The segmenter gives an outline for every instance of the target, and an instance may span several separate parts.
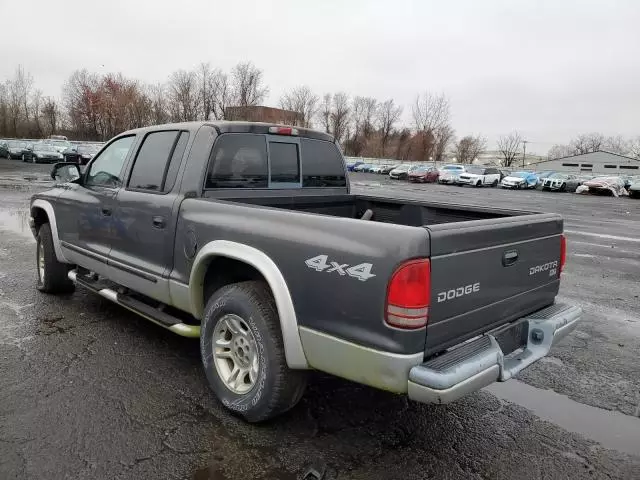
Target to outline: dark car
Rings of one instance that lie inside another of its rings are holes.
[[[577,188],[582,183],[576,175],[556,172],[541,180],[542,182],[542,190],[568,192],[574,192]]]
[[[29,156],[29,151],[27,147],[27,142],[20,140],[8,140],[5,149],[3,150],[4,156],[8,159],[24,159]]]
[[[29,160],[33,163],[54,163],[59,162],[63,160],[63,155],[57,151],[57,150],[53,145],[40,142],[37,143],[33,144],[32,150],[29,153]],[[23,157],[23,161],[27,161],[26,157],[27,156]]]
[[[72,291],[75,283],[179,335],[198,338],[204,375],[222,405],[252,422],[267,420],[292,408],[302,397],[309,368],[396,393],[422,403],[447,404],[497,381],[506,381],[549,353],[551,346],[578,326],[582,309],[555,301],[567,252],[560,215],[404,199],[382,198],[351,192],[342,155],[333,137],[321,131],[250,122],[193,122],[142,128],[122,133],[105,145],[81,173],[78,164],[60,163],[53,168],[54,189],[36,192],[31,201],[29,223],[36,240],[34,265],[37,290],[52,294]],[[63,315],[86,304],[85,297],[66,295],[56,302]],[[97,337],[97,348],[108,348],[110,339]]]
[[[77,145],[74,145],[63,152],[64,162],[70,162],[77,163],[81,165],[86,165],[93,156],[98,152],[100,147],[90,144],[81,144]]]
[[[437,182],[439,175],[439,170],[431,165],[431,167],[425,166],[421,166],[409,173],[408,178],[409,182],[418,183],[430,183]]]

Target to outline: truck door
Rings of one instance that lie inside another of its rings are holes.
[[[114,223],[119,226],[118,233],[113,239],[109,256],[110,278],[114,281],[127,287],[161,301],[167,301],[168,291],[168,274],[173,265],[173,251],[177,214],[180,202],[175,187],[177,175],[184,155],[189,136],[189,132],[177,130],[151,131],[145,135],[128,171],[126,183],[118,193],[114,215]]]
[[[107,276],[107,261],[113,238],[117,233],[114,229],[113,215],[116,195],[122,184],[122,173],[136,136],[130,135],[117,138],[104,148],[92,161],[80,184],[70,184],[57,200],[56,217],[61,244],[66,258],[72,262]]]

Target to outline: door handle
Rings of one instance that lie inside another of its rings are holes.
[[[111,216],[112,212],[112,210],[111,209],[106,207],[102,207],[101,212],[103,216]]]
[[[153,227],[161,229],[165,227],[166,223],[164,217],[160,216],[153,216],[152,221]]]

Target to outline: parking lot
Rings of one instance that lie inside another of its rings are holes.
[[[0,479],[90,478],[95,479],[297,479],[310,465],[326,472],[325,479],[419,479],[640,478],[640,200],[547,192],[458,187],[393,181],[382,175],[354,173],[350,178],[353,191],[365,194],[559,213],[564,216],[568,245],[568,256],[559,298],[584,307],[582,324],[544,359],[510,382],[500,384],[448,406],[420,405],[401,397],[314,373],[302,402],[288,414],[264,425],[249,425],[229,414],[211,395],[201,368],[198,342],[176,336],[80,288],[70,296],[52,297],[35,291],[35,242],[27,225],[29,196],[49,185],[49,167],[0,158]]]

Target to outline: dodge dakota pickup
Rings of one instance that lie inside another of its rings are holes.
[[[36,241],[37,289],[48,294],[72,291],[77,284],[179,335],[198,338],[205,375],[215,395],[229,409],[252,422],[267,420],[293,407],[303,395],[307,370],[315,369],[426,403],[446,404],[496,381],[505,381],[547,354],[554,344],[574,329],[582,314],[579,307],[555,302],[566,254],[562,219],[559,215],[394,199],[352,194],[343,157],[332,135],[308,129],[247,122],[198,122],[155,126],[124,132],[106,143],[82,171],[76,164],[58,164],[53,167],[54,188],[31,197],[31,227]]]

